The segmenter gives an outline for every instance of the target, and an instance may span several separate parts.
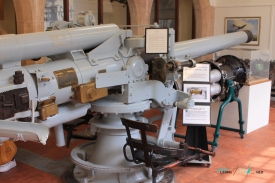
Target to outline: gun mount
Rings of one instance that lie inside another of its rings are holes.
[[[174,43],[174,30],[169,29],[169,52],[165,55],[156,55],[142,54],[141,50],[145,45],[145,37],[133,37],[131,30],[121,30],[115,25],[103,25],[59,30],[55,31],[20,35],[12,35],[0,36],[0,63],[1,67],[0,92],[0,114],[1,120],[5,120],[5,128],[2,130],[0,120],[0,136],[7,136],[13,138],[17,134],[23,135],[21,124],[12,121],[29,121],[30,124],[43,126],[40,131],[34,130],[29,133],[37,133],[37,140],[43,139],[44,143],[46,134],[45,125],[49,128],[54,127],[56,133],[58,146],[65,146],[62,123],[84,116],[88,109],[98,113],[91,121],[91,131],[99,134],[88,161],[83,149],[87,144],[72,150],[72,160],[76,165],[74,176],[78,182],[88,181],[99,182],[117,182],[130,181],[134,182],[147,181],[151,179],[150,172],[142,165],[136,165],[125,160],[122,151],[126,136],[125,128],[120,121],[120,117],[145,122],[149,121],[142,116],[143,111],[151,107],[158,108],[163,112],[162,123],[157,138],[148,136],[147,140],[161,147],[167,147],[180,148],[180,143],[174,140],[176,112],[176,108],[188,109],[195,105],[189,94],[173,89],[173,83],[181,76],[176,72],[181,66],[195,67],[194,58],[249,41],[252,33],[246,32],[240,32]],[[51,57],[52,61],[46,63],[26,66],[21,66],[21,60],[38,58],[43,56]],[[153,79],[149,80],[146,74],[154,74],[154,70],[160,74],[155,74]],[[132,137],[139,137],[138,130],[132,130]],[[30,138],[26,135],[24,140],[34,140],[33,134]],[[83,160],[77,156],[81,151],[83,155]]]

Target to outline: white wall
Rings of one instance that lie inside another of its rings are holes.
[[[235,48],[253,49],[270,50],[270,59],[275,59],[275,38],[274,34],[275,16],[274,12],[275,8],[275,0],[248,0],[244,1],[236,0],[216,0],[213,4],[215,7],[215,15],[214,34],[216,35],[224,33],[225,26],[224,22],[226,17],[261,17],[260,32],[260,41],[259,46],[238,46]]]

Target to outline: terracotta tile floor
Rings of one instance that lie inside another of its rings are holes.
[[[270,116],[269,125],[268,125],[246,135],[244,139],[240,138],[238,133],[229,131],[221,130],[221,136],[219,139],[219,146],[216,151],[216,157],[212,158],[212,164],[208,169],[205,165],[192,164],[182,167],[174,167],[174,171],[177,183],[201,183],[205,182],[218,183],[231,182],[242,183],[275,183],[275,102],[271,102],[270,107]],[[0,173],[0,183],[52,183],[62,182],[61,179],[51,174],[46,173],[40,170],[21,162],[17,161],[17,166],[9,171],[4,173]],[[52,132],[46,146],[32,142],[16,142],[17,146],[49,158],[55,160],[59,160],[69,156],[72,148],[84,142],[83,140],[73,140],[71,143],[70,148],[60,147],[56,147],[54,133]],[[181,125],[181,119],[178,119],[177,124],[178,124],[177,133],[180,134],[185,134],[186,128]],[[207,128],[208,140],[212,141],[213,139],[214,128]],[[221,168],[227,169],[233,173],[222,174],[216,171]],[[248,166],[251,168],[252,172],[246,176],[244,174],[241,170],[246,170]],[[155,115],[157,111],[148,111],[145,115],[149,117]]]

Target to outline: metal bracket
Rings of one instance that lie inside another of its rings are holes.
[[[14,62],[9,62],[3,63],[0,65],[0,69],[4,69],[2,70],[7,69],[13,68],[20,67],[21,67],[21,61],[12,61]]]
[[[41,71],[36,73],[38,90],[38,98],[41,98],[50,96],[51,94],[52,89],[51,88],[51,82],[46,82],[41,80],[41,78],[51,78],[51,77],[47,71]]]
[[[126,70],[122,71],[115,72],[101,73],[97,73],[96,76],[96,88],[102,88],[107,87],[120,85],[127,84],[129,79],[128,76],[128,71]]]
[[[174,89],[165,87],[164,84],[159,81],[151,80],[147,81],[143,81],[135,83],[131,83],[127,85],[126,85],[124,94],[123,95],[123,102],[126,103],[130,103],[151,99],[155,101],[159,106],[164,107],[173,106],[175,102],[181,101],[187,98],[190,98],[190,95],[181,91],[175,90]],[[163,92],[158,92],[161,91]]]
[[[122,44],[120,43],[128,36],[127,31],[123,30],[121,30],[116,34],[97,47],[91,51],[87,54],[88,59],[92,66],[93,65],[98,65],[97,61],[98,62],[102,59],[109,58],[113,58],[117,61],[121,60],[120,55],[119,57],[118,51]]]

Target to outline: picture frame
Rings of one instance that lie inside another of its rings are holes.
[[[198,93],[196,92],[193,93],[195,94],[192,94],[191,98],[196,104],[199,103],[210,103],[210,92],[211,92],[210,88],[210,84],[200,84],[188,83],[184,83],[183,86],[183,92],[191,94],[192,92],[193,91],[202,91]]]
[[[252,32],[253,36],[253,38],[251,42],[242,44],[244,46],[259,46],[260,44],[260,35],[261,21],[261,17],[225,17],[224,30],[225,33],[229,33],[236,32],[244,30],[249,30]]]
[[[211,107],[208,105],[196,105],[190,109],[186,110],[183,110],[183,118],[182,125],[200,126],[212,125],[211,124]]]
[[[204,82],[209,83],[210,81],[210,64],[198,63],[197,62],[196,67],[192,68],[186,67],[183,68],[183,81],[186,82]]]

